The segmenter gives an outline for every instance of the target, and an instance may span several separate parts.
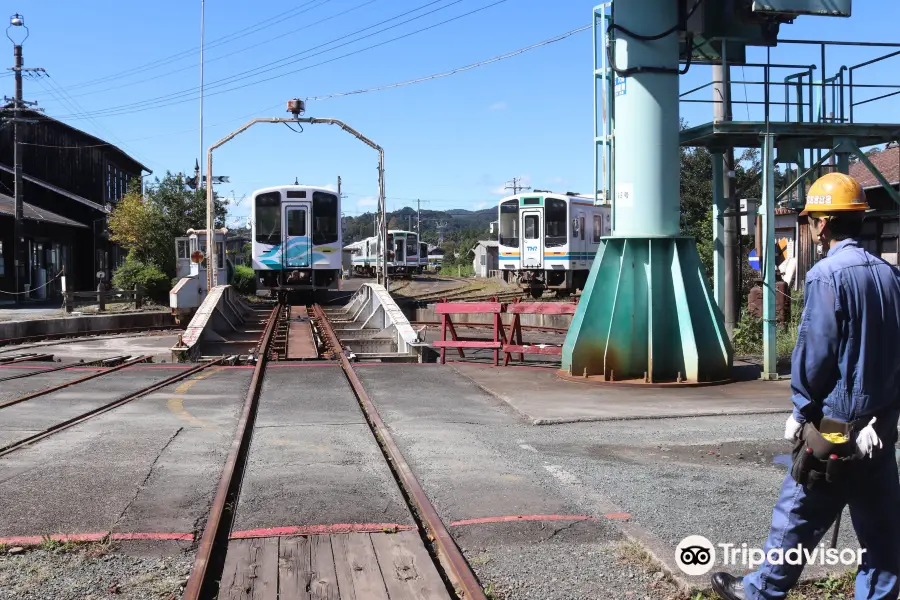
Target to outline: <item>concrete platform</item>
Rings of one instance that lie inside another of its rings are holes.
[[[789,378],[784,378],[776,382],[760,381],[742,381],[721,386],[673,388],[631,387],[570,382],[560,379],[552,367],[521,367],[513,366],[496,368],[487,365],[456,362],[447,366],[472,381],[481,388],[505,402],[534,425],[629,419],[647,419],[728,415],[780,413],[786,414],[791,411]]]

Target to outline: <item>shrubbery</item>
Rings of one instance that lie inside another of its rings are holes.
[[[247,295],[251,295],[256,293],[256,287],[255,274],[254,270],[250,267],[242,265],[235,265],[231,286],[239,293]]]
[[[154,301],[161,304],[168,304],[168,296],[170,289],[170,278],[154,265],[141,262],[128,256],[124,265],[115,270],[112,280],[113,287],[124,290],[133,290],[136,284],[140,284],[144,291],[145,295]]]

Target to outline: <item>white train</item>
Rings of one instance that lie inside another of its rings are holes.
[[[294,185],[261,189],[253,193],[251,213],[252,229],[252,267],[256,273],[258,291],[277,292],[281,291],[338,289],[340,284],[342,234],[340,224],[340,200],[337,194],[324,187]]]
[[[420,243],[415,232],[399,230],[388,230],[387,275],[397,275],[407,277],[422,273],[423,268],[427,263],[427,245]],[[345,251],[351,252],[352,258],[351,262],[354,274],[368,276],[375,276],[378,265],[378,239],[373,236],[346,246]],[[425,250],[425,256],[421,255],[423,246]]]
[[[593,198],[570,193],[560,194],[540,191],[502,198],[498,208],[499,230],[499,265],[505,281],[517,283],[537,298],[546,290],[554,290],[560,295],[567,295],[583,288],[603,236],[609,236],[611,231],[610,206],[602,204],[595,206]]]

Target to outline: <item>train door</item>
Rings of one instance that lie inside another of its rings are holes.
[[[405,265],[407,260],[406,255],[406,238],[400,235],[394,236],[394,260],[397,265]]]
[[[543,267],[543,238],[542,211],[539,209],[527,209],[521,211],[521,229],[523,236],[521,249],[522,265],[522,269],[539,269]]]
[[[283,224],[284,238],[282,259],[285,269],[309,267],[311,262],[310,243],[310,203],[292,203],[283,205]]]
[[[573,232],[570,248],[571,261],[574,266],[579,269],[586,269],[588,264],[588,251],[586,235],[586,212],[582,209],[574,211]]]

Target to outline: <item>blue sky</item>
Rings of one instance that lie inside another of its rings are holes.
[[[445,71],[509,52],[590,23],[592,3],[579,0],[504,0],[444,0],[301,0],[296,2],[207,0],[205,138],[207,146],[253,116],[282,116],[287,98],[324,95],[389,84]],[[454,76],[400,88],[308,103],[307,116],[342,118],[385,148],[388,207],[390,211],[423,199],[423,209],[478,208],[494,205],[505,182],[517,175],[536,188],[589,193],[592,186],[592,39],[589,30],[554,44]],[[123,147],[156,173],[192,170],[199,151],[197,85],[200,0],[156,0],[150,4],[117,0],[29,3],[4,1],[8,13],[23,12],[31,34],[25,45],[26,66],[45,68],[51,80],[25,81],[26,99],[39,101],[49,114]],[[220,194],[240,198],[261,187],[286,183],[332,184],[342,175],[347,215],[372,210],[377,192],[377,154],[333,126],[314,125],[297,134],[280,125],[259,125],[216,152],[215,174],[229,175],[232,183],[219,186]],[[782,39],[897,41],[900,2],[856,1],[852,19],[803,17],[780,30]],[[831,76],[841,64],[851,65],[889,52],[884,49],[837,48],[828,50],[826,69]],[[900,56],[860,71],[865,83],[900,83]],[[807,64],[818,61],[818,48],[784,45],[772,50],[772,62]],[[861,107],[856,120],[885,121],[900,113],[900,96]],[[322,62],[483,7],[489,8],[418,34],[318,66]],[[712,105],[682,103],[681,115],[693,124],[710,121]],[[710,80],[710,67],[694,66],[680,83],[684,91]],[[735,119],[762,118],[761,107],[734,105]],[[759,87],[738,85],[733,100],[762,98]],[[761,80],[761,70],[734,68],[733,79]],[[351,40],[416,16],[420,18],[360,41]],[[244,72],[282,59],[281,66],[256,76]],[[352,37],[347,35],[409,11],[408,15]],[[248,199],[231,208],[236,217],[249,211]],[[750,61],[765,60],[765,49],[750,49]],[[4,94],[12,94],[12,77],[0,78]],[[710,99],[708,88],[691,97]]]

